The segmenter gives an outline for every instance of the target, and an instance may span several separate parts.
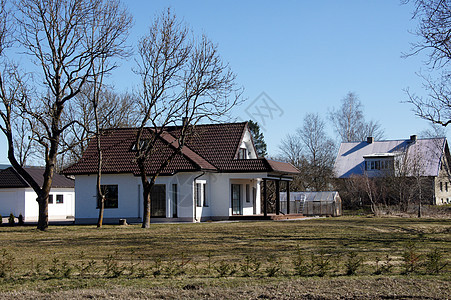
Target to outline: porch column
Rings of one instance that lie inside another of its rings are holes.
[[[286,181],[286,188],[287,202],[287,206],[286,204],[287,210],[287,214],[290,214],[290,182],[288,181]]]
[[[276,215],[279,215],[280,207],[280,185],[279,187],[280,182],[279,180],[275,180],[275,185],[276,201]]]
[[[267,184],[266,179],[263,179],[263,207],[264,215],[266,218],[267,214]]]

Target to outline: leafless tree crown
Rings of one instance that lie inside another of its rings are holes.
[[[333,109],[329,113],[329,117],[333,124],[335,131],[343,142],[349,142],[366,140],[366,137],[371,136],[378,140],[384,137],[384,132],[380,124],[376,121],[366,121],[363,112],[363,106],[355,93],[350,92],[341,100],[341,106],[337,109]]]

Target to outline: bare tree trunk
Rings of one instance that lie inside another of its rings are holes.
[[[98,228],[102,227],[103,223],[104,209],[105,195],[101,188],[101,180],[102,160],[102,152],[100,146],[100,137],[101,136],[97,135],[97,146],[99,157],[97,173],[97,185],[96,183],[97,191],[97,196],[100,201],[99,210],[99,214],[97,224],[97,228]]]
[[[44,198],[45,196],[38,197],[37,200],[39,207],[39,215],[37,229],[43,231],[47,230],[48,226],[48,193],[46,198]]]
[[[147,180],[142,182],[144,187],[143,190],[144,204],[143,217],[142,228],[150,228],[151,205],[151,188],[152,188]]]

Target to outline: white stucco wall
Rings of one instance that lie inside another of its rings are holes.
[[[63,220],[74,216],[75,202],[75,194],[73,189],[65,188],[55,188],[50,190],[50,195],[53,195],[53,203],[48,205],[48,215],[49,221],[54,220]],[[25,210],[24,221],[37,221],[39,213],[39,208],[38,204],[36,200],[37,196],[35,192],[31,188],[27,188],[24,193],[25,199]],[[63,195],[63,203],[56,203],[57,195]]]
[[[142,200],[142,189],[140,181],[138,177],[135,177],[130,174],[103,174],[101,182],[102,185],[118,185],[118,208],[104,208],[104,218],[137,218],[141,217],[143,209]],[[96,175],[77,175],[75,178],[75,193],[76,197],[75,214],[76,219],[90,219],[97,220],[99,211],[97,207]]]
[[[193,222],[207,220],[213,217],[227,217],[232,215],[231,196],[231,184],[241,184],[243,215],[252,215],[254,211],[253,200],[246,202],[245,195],[245,185],[249,183],[250,191],[250,197],[252,197],[252,187],[256,187],[256,213],[260,215],[260,182],[256,177],[261,177],[265,174],[211,173],[195,172],[197,173],[180,173],[173,176],[161,176],[157,178],[156,184],[166,184],[166,218],[152,218],[151,222],[166,221],[184,221]],[[134,221],[142,221],[143,207],[141,179],[130,174],[104,174],[102,178],[102,184],[118,184],[118,208],[104,209],[104,220],[115,220],[125,218]],[[94,223],[98,216],[98,210],[96,206],[96,175],[77,175],[75,182],[76,203],[75,214],[76,221],[80,223]],[[195,182],[207,184],[206,196],[209,203],[208,207],[198,207],[194,201]],[[178,193],[177,219],[173,219],[172,184],[177,184]]]
[[[249,184],[250,190],[249,194],[252,199],[252,187],[256,187],[256,214],[260,214],[260,179],[266,174],[244,173],[208,173],[198,179],[205,179],[209,187],[208,192],[208,196],[210,200],[210,205],[208,209],[203,208],[199,210],[198,216],[207,217],[224,217],[232,215],[231,190],[231,184],[241,184],[241,193],[242,215],[252,215],[254,211],[253,206],[253,200],[246,202],[245,189],[246,184]]]
[[[24,195],[25,189],[0,189],[0,213],[2,217],[6,217],[13,213],[16,217],[20,214],[25,214],[25,208]]]
[[[17,189],[0,189],[0,214],[4,217],[8,216],[12,212],[17,218],[21,213],[23,216],[25,221],[37,221],[39,213],[36,193],[30,188],[21,188]],[[48,213],[49,220],[63,220],[74,215],[75,205],[74,201],[75,197],[73,189],[63,188],[56,188],[51,190],[50,194],[54,195],[54,204],[49,204]],[[63,195],[63,203],[56,203],[56,195]]]
[[[247,150],[247,158],[252,159],[256,159],[257,157],[256,151],[251,139],[251,134],[249,130],[246,130],[244,133],[242,141],[240,145],[240,148],[246,148]]]

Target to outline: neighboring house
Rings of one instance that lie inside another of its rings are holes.
[[[297,169],[290,164],[258,158],[247,123],[229,123],[225,124],[196,125],[182,150],[165,168],[156,181],[151,193],[151,222],[192,222],[225,219],[235,215],[256,215],[261,213],[260,185],[267,180],[291,180],[293,174],[299,173]],[[112,223],[123,217],[130,222],[142,222],[143,208],[142,185],[134,150],[137,129],[116,129],[106,131],[101,137],[101,145],[103,150],[102,189],[107,192],[105,203],[104,221]],[[75,216],[77,223],[94,223],[98,216],[98,202],[96,189],[97,153],[95,140],[92,140],[80,161],[68,168],[63,172],[75,176],[76,205]],[[146,166],[148,174],[153,174],[162,163],[174,150],[173,144],[179,134],[180,127],[175,126],[166,128]]]
[[[15,171],[13,166],[0,171],[0,213],[3,217],[8,216],[12,213],[17,217],[21,214],[26,222],[32,222],[37,221],[39,212],[36,193],[22,177]],[[54,174],[49,200],[48,211],[48,215],[49,221],[56,220],[61,220],[73,218],[75,209],[74,181],[58,174]],[[44,169],[37,167],[26,167],[25,169],[38,184],[42,186]]]
[[[348,178],[354,175],[365,175],[369,177],[394,176],[403,176],[407,178],[421,178],[428,189],[431,204],[442,204],[451,203],[450,162],[450,152],[446,138],[433,138],[417,139],[416,135],[412,135],[408,140],[398,140],[376,141],[370,136],[367,141],[357,142],[346,142],[341,144],[334,166],[334,171],[337,178],[343,179]]]

